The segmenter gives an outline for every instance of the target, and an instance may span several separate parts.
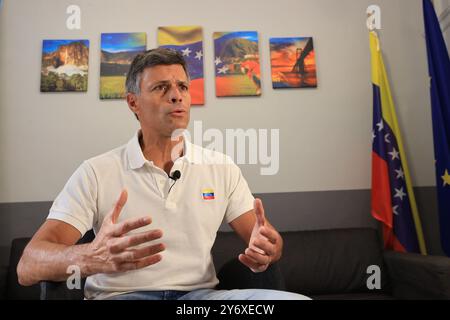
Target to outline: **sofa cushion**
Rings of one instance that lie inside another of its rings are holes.
[[[246,247],[244,242],[236,233],[232,232],[218,232],[216,236],[215,242],[212,248],[212,254],[215,268],[216,272],[220,272],[219,271],[225,263],[238,257],[238,255],[244,251]]]
[[[283,255],[280,264],[288,291],[306,294],[324,294],[366,292],[375,292],[367,288],[367,282],[369,275],[366,269],[371,265],[376,265],[380,267],[381,273],[381,290],[374,290],[379,293],[385,291],[389,291],[386,270],[383,264],[382,248],[376,230],[367,228],[356,228],[352,229],[345,229],[287,232],[283,232],[284,246]]]
[[[287,290],[293,292],[314,296],[323,294],[325,295],[317,298],[334,298],[346,293],[373,293],[380,294],[389,290],[385,269],[382,258],[382,249],[376,230],[359,228],[353,229],[283,232],[284,246],[283,256],[278,265],[281,270]],[[219,232],[212,251],[216,269],[219,273],[223,267],[225,267],[219,277],[228,277],[231,273],[246,270],[235,258],[246,248],[244,242],[233,232]],[[12,245],[10,263],[8,274],[8,286],[7,299],[39,299],[39,285],[28,287],[23,287],[18,284],[17,279],[16,267],[25,246],[30,239],[14,239]],[[366,272],[368,265],[379,265],[381,270],[381,290],[374,292],[367,289],[366,282],[369,275]],[[269,278],[269,282],[276,286],[280,285],[279,278]],[[253,287],[255,282],[260,283],[259,279],[249,278]],[[362,297],[367,295],[355,295],[355,297]]]
[[[282,290],[286,290],[284,279],[277,263],[270,265],[264,272],[254,273],[248,267],[244,265],[236,258],[224,264],[218,272],[217,276],[220,282],[216,288],[228,290],[235,289],[263,289]]]

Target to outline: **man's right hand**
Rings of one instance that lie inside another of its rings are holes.
[[[143,268],[159,262],[162,258],[159,253],[165,249],[165,245],[161,243],[138,246],[162,237],[162,230],[152,230],[139,233],[127,234],[131,231],[148,225],[152,222],[150,216],[129,219],[119,223],[117,222],[122,209],[127,200],[127,191],[123,190],[113,210],[105,217],[101,227],[93,242],[89,244],[82,268],[82,273],[86,276],[98,273],[114,273]]]

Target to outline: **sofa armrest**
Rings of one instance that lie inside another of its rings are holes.
[[[81,282],[81,289],[69,289],[67,286],[65,281],[60,282],[50,281],[40,281],[40,300],[84,300],[84,287],[86,279],[82,277]],[[93,230],[89,230],[76,244],[82,244],[91,242],[95,237]]]
[[[6,298],[7,287],[7,283],[8,267],[6,266],[0,266],[0,300],[5,300]]]
[[[10,255],[7,278],[6,288],[6,299],[11,300],[39,300],[40,289],[39,285],[25,286],[20,285],[18,281],[17,266],[19,262],[23,252],[30,239],[31,238],[15,238],[11,244]]]
[[[450,258],[438,256],[424,256],[419,254],[407,253],[403,253],[392,251],[384,251],[384,258],[391,282],[394,296],[401,299],[450,299]]]

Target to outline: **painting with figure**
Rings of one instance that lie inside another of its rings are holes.
[[[257,96],[261,95],[261,80],[258,41],[258,35],[256,31],[239,31],[237,32],[214,32],[213,36],[214,40],[214,48],[215,56],[214,60],[216,91],[216,96],[220,97],[229,96]]]
[[[204,105],[204,81],[203,60],[203,34],[201,26],[162,26],[158,28],[158,45],[161,47],[170,48],[179,51],[183,56],[186,62],[190,80],[190,86],[189,90],[191,95],[191,101],[192,105]]]
[[[125,82],[127,73],[132,62],[135,56],[146,51],[146,33],[138,32],[140,33],[101,33],[101,54],[100,77],[100,99],[121,99],[125,98],[126,94]]]
[[[43,92],[87,92],[88,76],[89,44],[89,40],[43,40],[42,53],[41,76],[40,91]]]
[[[316,63],[312,37],[288,37],[283,38],[270,38],[271,73],[273,88],[292,88],[317,87]]]

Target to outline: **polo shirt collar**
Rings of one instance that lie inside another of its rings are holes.
[[[146,163],[148,162],[152,164],[153,162],[146,159],[143,154],[142,150],[140,146],[139,139],[141,135],[141,130],[139,129],[128,143],[126,149],[127,156],[128,158],[129,166],[132,170],[140,168]],[[176,160],[180,159],[187,162],[192,163],[194,158],[193,153],[194,149],[191,144],[186,134],[183,134],[183,156]]]

